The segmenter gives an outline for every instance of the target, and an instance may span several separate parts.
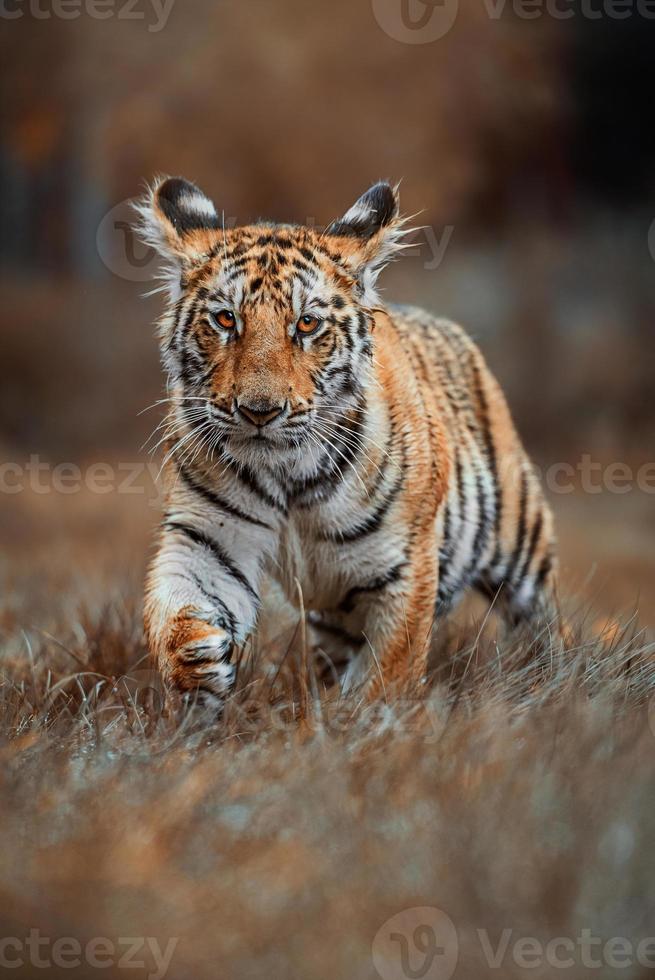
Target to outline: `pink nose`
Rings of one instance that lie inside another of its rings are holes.
[[[238,411],[253,424],[260,427],[264,426],[280,415],[284,408],[284,406],[259,403],[257,405],[249,406],[242,404],[238,404]]]

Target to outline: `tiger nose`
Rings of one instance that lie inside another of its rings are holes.
[[[272,405],[269,403],[258,403],[254,405],[237,404],[238,412],[253,424],[260,427],[264,426],[280,415],[284,409],[285,405]]]

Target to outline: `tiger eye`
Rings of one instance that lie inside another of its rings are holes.
[[[224,329],[229,330],[233,329],[236,325],[236,319],[234,313],[228,309],[224,309],[213,315],[215,320],[218,325]]]
[[[304,335],[309,335],[315,332],[322,322],[315,316],[309,315],[304,315],[297,321],[296,328],[298,332]]]

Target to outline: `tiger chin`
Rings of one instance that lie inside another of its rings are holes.
[[[514,427],[503,394],[474,343],[459,326],[417,308],[385,305],[376,290],[379,273],[405,246],[407,227],[399,212],[397,188],[378,182],[326,230],[267,222],[227,229],[213,203],[194,185],[179,177],[158,181],[139,206],[141,235],[163,258],[162,288],[168,298],[158,331],[169,399],[165,451],[165,512],[146,585],[145,624],[150,648],[171,685],[188,696],[219,706],[235,680],[234,652],[255,632],[265,578],[275,575],[295,602],[299,584],[315,630],[352,655],[343,682],[360,685],[367,699],[423,682],[432,630],[468,589],[478,590],[495,603],[512,625],[527,620],[557,623],[553,518]]]

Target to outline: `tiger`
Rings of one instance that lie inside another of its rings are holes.
[[[412,230],[400,212],[398,187],[384,180],[373,185],[341,217],[323,228],[268,222],[228,227],[212,201],[194,184],[180,177],[157,178],[138,206],[140,235],[162,261],[158,289],[167,295],[158,333],[169,407],[164,435],[164,513],[146,580],[144,614],[147,643],[171,691],[219,709],[234,687],[237,653],[256,635],[264,585],[274,580],[297,605],[299,593],[311,626],[348,655],[336,682],[373,700],[425,683],[428,652],[435,629],[465,593],[477,591],[494,604],[509,625],[557,622],[557,553],[553,518],[535,469],[521,443],[502,392],[476,344],[459,325],[418,308],[383,303],[378,286],[379,273],[407,247]]]

